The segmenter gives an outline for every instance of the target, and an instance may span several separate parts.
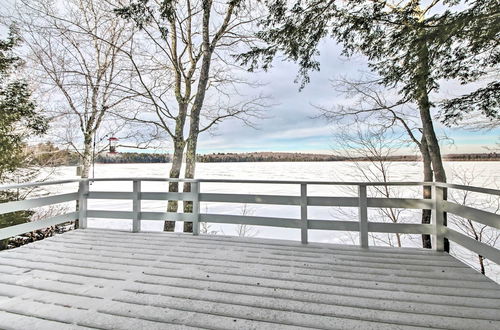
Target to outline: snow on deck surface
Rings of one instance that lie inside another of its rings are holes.
[[[345,329],[456,328],[465,329],[500,329],[500,286],[447,254],[419,249],[373,248],[366,250],[352,246],[317,244],[302,245],[298,242],[214,236],[196,236],[167,233],[135,233],[87,229],[70,232],[11,250],[0,252],[0,329],[7,329],[181,329],[197,328],[218,329],[290,329],[294,328]]]

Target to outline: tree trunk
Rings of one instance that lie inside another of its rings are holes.
[[[425,106],[419,103],[419,107],[424,107],[420,109],[420,113],[422,121],[423,127],[423,133],[426,139],[428,145],[429,155],[431,160],[432,168],[434,176],[437,182],[446,182],[446,175],[442,159],[439,145],[438,140],[435,133],[430,112],[429,106]]]
[[[400,249],[402,247],[401,238],[401,234],[397,233],[396,232],[397,244]]]
[[[179,178],[182,165],[183,155],[186,142],[184,138],[184,129],[188,105],[187,103],[183,102],[178,90],[178,94],[176,96],[178,100],[179,113],[176,119],[175,130],[175,136],[173,137],[174,149],[171,168],[169,174],[169,178]],[[168,200],[167,212],[177,212],[178,208],[178,200]],[[175,221],[164,221],[164,231],[175,231]],[[169,182],[169,192],[179,192],[179,182]]]
[[[190,129],[187,141],[186,161],[185,178],[190,179],[194,178],[195,173],[197,144],[200,127],[200,114],[202,109],[209,80],[209,76],[211,61],[213,50],[210,45],[210,36],[209,31],[210,15],[212,4],[211,0],[203,4],[203,26],[202,35],[203,41],[202,45],[203,51],[202,64],[201,64],[199,81],[196,94],[190,114]],[[192,212],[192,202],[186,202],[184,205],[184,212],[187,213]],[[192,222],[184,222],[184,232],[192,232]],[[184,183],[184,191],[187,192],[191,191],[191,185],[188,183]]]
[[[417,102],[419,109],[423,132],[427,145],[434,175],[436,182],[446,182],[446,175],[442,159],[438,140],[434,128],[431,113],[431,106],[428,93],[430,77],[429,58],[429,53],[425,37],[425,31],[420,33],[421,38],[417,52],[418,59],[417,66],[418,72],[415,78],[415,93]],[[444,251],[449,252],[449,243],[447,239],[445,239],[444,246]],[[444,226],[447,226],[447,218],[445,215],[444,220]],[[446,188],[444,194],[444,199],[446,199]]]
[[[424,182],[432,182],[434,178],[432,169],[431,160],[426,140],[424,136],[422,136],[420,147],[422,158],[423,166]],[[424,209],[422,212],[422,224],[431,224],[431,210]],[[432,248],[431,236],[425,233],[422,237],[422,244],[423,248]],[[431,187],[423,186],[423,199],[431,199]]]
[[[480,270],[483,275],[485,275],[484,257],[480,255],[478,255],[479,262],[480,266]]]
[[[89,178],[90,169],[92,165],[92,155],[93,135],[90,131],[84,134],[84,148],[82,156],[82,170],[80,176],[83,179]],[[79,228],[79,219],[75,219],[74,226],[75,229]],[[79,211],[79,202],[77,199],[76,204],[76,210]]]
[[[191,132],[190,136],[187,142],[186,159],[185,179],[193,179],[195,174],[196,158],[196,154],[198,134],[196,130],[196,132]],[[184,202],[184,213],[192,213],[192,202]],[[184,232],[192,232],[192,222],[184,222]],[[191,192],[191,183],[185,183],[183,192]],[[190,125],[193,126],[193,121]],[[198,125],[195,123],[196,127]]]
[[[84,149],[82,157],[82,167],[81,178],[89,178],[90,170],[90,169],[92,165],[92,148],[93,140],[92,133],[88,132],[84,134]]]
[[[170,178],[179,178],[182,165],[183,154],[185,145],[185,141],[182,139],[175,139],[174,142],[174,152],[173,156],[172,163],[169,175]],[[177,212],[178,208],[178,200],[168,200],[167,212]],[[164,221],[164,231],[175,231],[175,221]],[[169,192],[179,192],[179,182],[169,182]]]

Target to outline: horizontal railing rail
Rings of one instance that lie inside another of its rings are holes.
[[[87,218],[124,219],[132,219],[132,229],[135,233],[141,230],[141,220],[164,221],[187,221],[193,223],[193,234],[199,234],[200,222],[265,226],[300,229],[302,243],[308,243],[308,230],[354,231],[359,233],[359,244],[364,248],[368,247],[368,233],[432,234],[434,248],[440,251],[444,249],[444,238],[448,239],[500,265],[500,250],[474,239],[444,225],[445,213],[454,214],[492,228],[500,229],[500,215],[495,213],[454,203],[443,198],[447,189],[457,189],[486,194],[500,196],[500,190],[445,183],[421,182],[348,182],[257,180],[209,179],[128,178],[97,178],[95,179],[80,179],[8,185],[0,186],[0,191],[72,183],[79,183],[78,191],[0,204],[0,215],[18,211],[78,200],[78,210],[39,221],[22,224],[0,229],[0,240],[31,231],[78,219],[80,228],[87,228]],[[231,203],[294,206],[300,207],[300,218],[200,213],[200,205],[202,203]],[[300,187],[300,194],[292,195],[212,193],[200,192],[201,183],[233,184],[292,185]],[[432,211],[432,224],[408,223],[387,223],[368,221],[368,208],[428,209]],[[376,186],[411,186],[432,187],[432,199],[368,197],[368,188]],[[309,219],[308,208],[317,206],[328,207],[349,207],[358,209],[358,221]],[[193,202],[192,213],[160,212],[147,212],[142,210],[142,201],[169,201],[167,200],[188,201]],[[322,196],[308,195],[309,186],[349,186],[357,188],[357,197]],[[190,183],[191,192],[152,192],[142,191],[142,182],[169,182]],[[132,200],[132,211],[88,209],[88,200]],[[132,182],[132,191],[90,191],[90,182]]]
[[[3,214],[39,207],[51,205],[60,203],[74,201],[78,199],[79,195],[76,191],[75,193],[71,193],[49,196],[32,199],[24,200],[14,201],[7,203],[0,204],[0,215]]]
[[[74,183],[82,181],[82,179],[69,179],[65,180],[44,181],[40,182],[30,182],[28,183],[16,184],[0,185],[0,191],[4,191],[8,190],[19,189],[35,187],[49,186],[56,185],[71,183]]]
[[[24,200],[12,201],[4,203],[0,203],[0,215],[41,207],[62,203],[76,201],[81,197],[79,191],[69,193],[59,194],[48,196],[38,196],[35,198]],[[70,221],[74,221],[78,219],[78,212],[72,211],[65,214],[62,214],[37,221],[29,222],[15,225],[4,228],[0,228],[0,240],[6,239],[17,235],[57,225]],[[57,185],[72,183],[80,183],[81,179],[71,179],[67,180],[62,180],[6,185],[0,185],[0,191],[5,191]]]

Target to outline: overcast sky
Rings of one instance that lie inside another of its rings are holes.
[[[331,85],[331,80],[343,76],[354,79],[367,71],[363,58],[348,60],[340,56],[340,47],[332,42],[326,41],[321,48],[321,71],[311,74],[311,83],[299,92],[299,84],[294,83],[298,67],[293,63],[276,60],[273,67],[267,72],[256,73],[254,77],[267,84],[262,88],[265,93],[272,95],[274,105],[265,111],[269,119],[257,120],[258,129],[254,129],[234,120],[228,121],[221,124],[214,135],[206,134],[200,136],[200,153],[225,152],[275,151],[298,152],[313,152],[330,153],[338,147],[333,133],[340,127],[320,119],[314,119],[318,112],[314,105],[333,107],[340,102],[342,97],[335,92]],[[475,132],[461,128],[447,128],[436,122],[436,129],[439,136],[447,138],[443,144],[443,151],[447,153],[476,152],[486,152],[488,147],[495,147],[495,143],[499,143],[500,130]],[[463,87],[457,84],[443,84],[441,91],[443,95],[458,94]]]

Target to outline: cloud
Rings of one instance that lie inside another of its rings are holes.
[[[311,73],[311,82],[300,92],[298,84],[294,83],[299,68],[293,63],[276,60],[273,67],[269,71],[250,74],[249,78],[255,79],[267,83],[262,88],[262,93],[272,95],[274,106],[266,110],[266,114],[269,118],[258,122],[258,130],[246,126],[239,122],[232,120],[222,123],[218,128],[214,135],[204,134],[200,136],[200,153],[213,152],[277,151],[299,151],[332,152],[334,143],[333,131],[335,127],[320,120],[311,118],[318,114],[315,105],[331,107],[347,101],[334,91],[331,85],[331,80],[343,77],[356,80],[368,72],[366,61],[361,57],[348,60],[340,57],[340,47],[333,42],[324,40],[320,48],[320,55],[321,71]],[[500,130],[495,130],[488,132],[471,132],[464,129],[450,129],[436,121],[435,125],[438,135],[448,137],[455,141],[455,145],[443,144],[443,152],[485,152],[484,146],[494,146],[500,135]],[[454,82],[446,82],[443,86],[443,91],[435,97],[441,98],[449,94],[449,90],[463,92],[463,87]]]

